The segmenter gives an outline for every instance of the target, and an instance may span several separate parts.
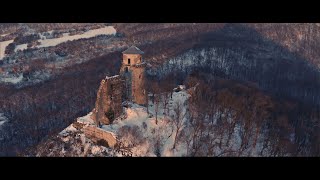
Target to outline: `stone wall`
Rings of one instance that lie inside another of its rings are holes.
[[[116,143],[116,139],[112,133],[105,131],[102,129],[92,126],[88,126],[83,129],[85,136],[89,138],[94,142],[96,143],[100,140],[104,140],[108,143],[109,147],[114,148],[114,147]]]
[[[92,117],[94,121],[97,125],[104,124],[108,124],[112,123],[113,120],[121,115],[123,111],[122,102],[122,97],[124,82],[119,75],[115,75],[117,76],[109,77],[105,77],[107,78],[101,81],[99,89],[98,89],[96,102]],[[113,119],[109,119],[106,114],[107,112],[107,115],[109,111],[113,113]]]
[[[123,59],[123,63],[121,68],[120,71],[121,76],[124,78],[125,82],[126,90],[125,95],[126,93],[126,100],[128,100],[141,105],[145,105],[147,100],[145,88],[145,73],[146,65],[145,63],[141,63],[140,59],[141,55],[124,55]],[[131,60],[131,61],[130,65],[127,64],[127,60],[129,56]],[[134,59],[134,63],[132,63],[132,59]]]

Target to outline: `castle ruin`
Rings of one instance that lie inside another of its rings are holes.
[[[120,71],[120,75],[116,75],[111,77],[107,77],[101,81],[100,86],[97,93],[97,97],[94,110],[93,109],[92,118],[97,126],[101,126],[102,124],[107,125],[112,123],[114,119],[118,118],[123,113],[123,109],[122,105],[123,101],[130,101],[137,104],[142,105],[147,105],[147,93],[145,89],[145,75],[146,63],[143,61],[142,56],[143,52],[138,48],[132,45],[130,48],[122,52],[123,54],[122,65]]]

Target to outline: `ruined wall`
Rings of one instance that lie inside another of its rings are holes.
[[[91,126],[88,126],[83,129],[85,136],[89,138],[96,143],[97,142],[102,139],[106,141],[108,143],[109,147],[113,148],[115,146],[116,142],[116,138],[109,132],[103,130],[99,128]]]
[[[112,123],[113,120],[121,115],[123,111],[122,104],[122,95],[124,82],[123,81],[119,75],[118,75],[111,77],[107,77],[107,78],[101,81],[100,86],[97,93],[97,98],[95,106],[92,117],[94,121],[97,125],[104,124],[108,124]],[[105,114],[110,114],[110,110],[111,111],[113,115],[113,119],[109,119],[107,115]]]

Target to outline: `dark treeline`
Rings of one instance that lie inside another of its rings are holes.
[[[192,74],[203,74],[194,81],[199,83],[195,96],[191,101],[195,110],[189,112],[195,112],[190,118],[200,121],[193,125],[204,127],[202,135],[213,131],[213,137],[208,139],[199,136],[198,132],[194,134],[193,141],[198,138],[199,142],[190,142],[190,155],[233,155],[251,155],[253,149],[259,152],[255,153],[262,156],[319,156],[319,118],[320,83],[319,72],[315,66],[309,63],[310,61],[290,51],[276,43],[263,37],[253,29],[238,25],[229,25],[218,31],[209,33],[202,37],[206,40],[198,44],[191,50],[169,60],[161,66],[148,71],[150,76],[161,81],[169,77],[174,78],[175,84],[182,84]],[[230,142],[238,129],[241,141],[239,147],[230,147]],[[211,147],[202,145],[211,142],[214,147],[217,138],[221,152],[208,151]],[[198,128],[194,126],[189,126],[189,132],[193,134],[192,128]],[[226,115],[236,121],[230,123]],[[181,139],[188,140],[182,132]],[[218,122],[207,121],[208,117]],[[195,146],[198,151],[193,153]],[[259,148],[255,147],[260,142]],[[205,142],[200,143],[204,138]]]
[[[172,58],[161,66],[149,71],[149,73],[160,77],[169,73],[175,73],[181,79],[185,78],[194,68],[201,68],[203,72],[208,72],[217,76],[235,80],[254,83],[260,88],[267,91],[280,98],[287,98],[296,100],[311,105],[319,106],[320,98],[320,78],[318,69],[312,65],[306,60],[296,54],[291,52],[279,45],[269,40],[264,38],[254,30],[240,26],[227,26],[220,31],[208,34],[204,38],[207,39],[193,49],[174,58]]]
[[[184,127],[177,137],[177,142],[187,144],[187,156],[320,156],[320,148],[319,144],[320,140],[319,131],[320,113],[319,109],[296,101],[292,101],[284,98],[280,99],[258,88],[253,83],[241,83],[237,81],[222,78],[200,70],[193,71],[181,82],[186,85],[191,94],[188,104],[187,117],[188,119],[183,126]],[[176,79],[171,74],[158,81],[153,80],[153,82],[160,82],[158,86],[151,84],[150,92],[154,92],[153,88],[158,87],[158,92],[168,92],[168,88],[174,87],[173,81],[180,84],[180,80]]]
[[[263,156],[320,156],[319,135],[319,127],[320,113],[319,109],[308,106],[295,102],[276,99],[251,85],[240,84],[234,81],[227,80],[213,77],[205,73],[195,73],[196,75],[190,76],[187,81],[189,86],[192,87],[197,83],[196,89],[190,100],[190,104],[194,109],[190,108],[191,114],[195,113],[202,113],[202,117],[206,116],[217,121],[214,125],[218,133],[227,134],[227,139],[219,142],[219,146],[223,148],[223,142],[227,148],[231,137],[235,130],[236,126],[240,127],[240,136],[241,142],[236,151],[231,154],[236,155],[249,155],[254,147],[258,150],[257,154]],[[256,148],[259,142],[261,147]]]
[[[8,87],[1,88],[1,95],[7,97],[1,97],[0,106],[1,112],[10,120],[1,127],[0,136],[0,155],[15,155],[26,148],[36,144],[47,137],[59,132],[69,125],[78,117],[85,115],[93,109],[97,90],[99,86],[99,82],[107,75],[112,75],[117,73],[120,67],[120,63],[118,59],[120,52],[112,53],[105,56],[96,58],[86,63],[80,64],[72,67],[66,68],[62,74],[45,82],[38,84],[34,86],[17,89]]]

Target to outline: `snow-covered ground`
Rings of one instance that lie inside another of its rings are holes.
[[[23,74],[21,74],[17,77],[6,77],[0,78],[0,82],[9,83],[16,84],[22,81],[23,79]]]
[[[81,117],[80,116],[77,120],[77,122],[79,122],[83,124],[94,124],[94,122],[91,118],[92,112],[91,112],[85,116]]]
[[[116,29],[112,26],[107,26],[102,28],[90,30],[82,34],[71,35],[68,33],[64,33],[62,37],[58,38],[48,39],[40,33],[39,34],[41,38],[41,39],[38,40],[41,44],[34,46],[39,48],[44,47],[48,47],[55,46],[62,43],[69,41],[72,41],[80,39],[86,39],[98,36],[99,35],[115,35],[116,33]],[[10,40],[6,41],[0,42],[0,60],[4,58],[5,56],[5,50],[8,45],[13,42],[13,40]],[[27,44],[21,44],[16,46],[15,51],[27,49]],[[48,31],[47,33],[51,34],[54,31]],[[2,34],[4,35],[0,35],[1,36],[5,36],[8,34]]]
[[[0,60],[2,60],[5,56],[5,50],[8,45],[14,41],[12,40],[7,40],[9,41],[4,41],[0,42]]]
[[[8,121],[7,117],[5,117],[3,113],[0,113],[0,128],[1,130],[1,126]]]
[[[8,35],[10,34],[3,34],[1,35],[0,36],[3,37]]]
[[[119,120],[110,125],[105,125],[101,127],[103,129],[109,132],[117,133],[120,128],[126,126],[137,126],[142,128],[144,137],[147,139],[147,143],[134,150],[140,152],[133,152],[133,154],[140,156],[156,156],[154,153],[153,141],[157,138],[160,138],[162,141],[162,147],[161,156],[181,156],[185,150],[177,148],[173,151],[172,149],[174,141],[175,131],[174,127],[170,123],[170,117],[163,114],[163,108],[161,102],[159,105],[158,119],[158,123],[156,125],[155,111],[155,107],[150,100],[149,113],[152,114],[152,118],[148,115],[146,107],[141,106],[136,104],[131,104],[131,107],[125,109],[125,113],[127,117],[123,120]],[[172,100],[169,101],[169,106],[174,104],[175,102],[180,101],[183,105],[190,95],[185,91],[181,91],[179,92],[174,92]],[[141,154],[141,152],[145,152],[147,154]],[[184,105],[184,112],[186,108]],[[145,125],[146,129],[143,128]]]
[[[156,125],[155,109],[156,105],[152,103],[150,95],[149,108],[149,115],[147,112],[147,108],[133,103],[129,103],[128,108],[124,108],[124,112],[123,116],[117,119],[111,125],[104,125],[100,128],[108,132],[112,133],[117,140],[128,144],[132,143],[133,144],[123,147],[130,147],[131,155],[134,156],[165,156],[190,156],[192,149],[192,142],[201,143],[202,150],[205,156],[208,152],[208,144],[199,139],[195,141],[193,134],[196,133],[189,121],[187,121],[188,116],[184,116],[182,119],[182,125],[178,133],[177,140],[174,148],[174,143],[176,136],[176,127],[173,122],[174,108],[178,101],[180,105],[183,114],[187,114],[188,104],[188,100],[190,95],[184,86],[179,86],[182,90],[178,92],[173,92],[172,99],[169,96],[168,108],[169,106],[169,115],[164,115],[163,99],[160,100],[157,118],[158,121]],[[210,136],[212,141],[210,145],[215,149],[210,149],[210,156],[216,156],[229,155],[226,153],[231,153],[232,156],[237,156],[242,141],[240,136],[241,132],[241,125],[237,124],[233,130],[234,132],[229,140],[230,143],[226,143],[228,138],[228,134],[218,134],[221,130],[219,126],[215,126],[217,129],[211,129],[207,127],[203,127],[203,134],[206,134]],[[95,153],[101,155],[107,152],[108,156],[124,156],[120,152],[114,149],[110,149],[93,143],[90,145],[86,145],[88,149],[91,149]],[[90,141],[83,133],[71,125],[59,134],[63,136],[63,142],[69,143],[70,139],[73,141],[68,135],[68,133],[75,133],[82,137],[84,142]],[[256,147],[251,147],[241,154],[245,156],[257,156],[262,147],[261,141],[264,136],[260,136]],[[78,117],[77,122],[88,126],[90,125],[95,126],[93,121],[91,118],[92,112],[87,115],[79,118]],[[123,137],[123,132],[129,132],[130,128],[139,131],[142,137],[129,134],[129,135]],[[204,117],[203,122],[208,121]],[[209,126],[211,124],[205,124],[205,126]],[[187,133],[183,136],[183,131]],[[187,142],[191,142],[191,146]],[[200,138],[198,135],[196,138]],[[201,137],[204,138],[208,136]]]
[[[44,47],[56,46],[57,45],[68,41],[72,41],[80,39],[86,39],[94,37],[100,35],[112,35],[116,34],[116,31],[114,27],[112,26],[107,26],[102,28],[90,30],[82,34],[72,35],[71,35],[68,33],[64,33],[62,37],[58,38],[48,39],[46,39],[46,37],[39,34],[41,38],[42,39],[38,40],[40,43],[40,45],[34,46],[39,48]],[[15,52],[19,50],[22,50],[27,49],[27,44],[20,44],[22,45],[18,45],[15,49]],[[51,31],[47,33],[52,33],[52,31]]]
[[[156,139],[161,139],[162,146],[161,151],[161,156],[180,156],[184,154],[184,150],[182,146],[181,150],[177,147],[173,152],[172,147],[173,147],[174,129],[169,120],[170,117],[163,114],[163,108],[160,102],[159,106],[158,119],[157,125],[155,115],[154,106],[150,100],[149,113],[148,115],[146,107],[141,106],[133,103],[129,103],[129,107],[124,109],[124,118],[119,118],[110,125],[104,125],[100,128],[113,134],[117,137],[118,130],[125,126],[138,126],[141,130],[146,141],[142,144],[132,149],[133,156],[156,156],[154,148],[154,143]],[[183,104],[188,99],[189,95],[185,90],[181,90],[183,91],[173,93],[173,98],[169,102],[169,106],[172,107],[175,102],[179,101]],[[79,135],[79,131],[71,125],[58,134],[61,136],[62,141],[66,142],[70,141],[70,137],[67,135],[77,132]],[[86,126],[95,124],[91,118],[91,112],[85,116],[77,118],[77,122],[78,122]],[[104,147],[91,144],[91,146],[86,148],[91,149],[93,154],[100,154],[106,151],[106,148]],[[109,155],[111,152],[111,156],[121,156],[123,155],[109,149]],[[79,136],[83,138],[82,142],[87,142],[86,138],[82,132]],[[183,109],[185,110],[185,106]]]
[[[71,125],[69,126],[58,134],[64,136],[69,134],[67,133],[74,132],[78,129],[75,128]]]

